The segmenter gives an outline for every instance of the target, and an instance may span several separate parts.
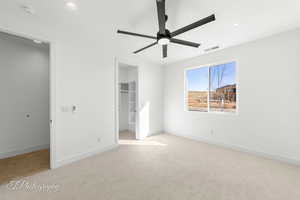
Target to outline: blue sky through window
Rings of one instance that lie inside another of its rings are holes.
[[[187,71],[187,77],[188,91],[208,91],[209,87],[209,76],[208,78],[209,70],[210,68],[212,89],[215,90],[218,86],[222,87],[228,85],[236,84],[236,62],[231,62],[225,64],[217,65],[209,67],[204,67],[193,69]],[[218,75],[219,77],[223,69],[223,72],[222,81],[218,81]]]
[[[187,71],[187,75],[188,89],[190,91],[208,91],[209,87],[209,82],[208,73],[209,67],[200,67],[202,68],[192,69]]]

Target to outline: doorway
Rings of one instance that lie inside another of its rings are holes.
[[[138,111],[137,113],[138,107],[138,67],[122,63],[118,63],[117,72],[118,70],[118,80],[117,78],[118,85],[117,89],[118,103],[118,122],[117,126],[118,140],[134,140],[139,139],[138,134]]]
[[[51,93],[50,80],[51,76],[50,63],[51,52],[50,43],[40,40],[9,33],[10,32],[0,31],[0,90],[4,93],[0,100],[0,105],[2,114],[0,125],[0,184],[8,182],[11,180],[28,176],[43,171],[50,169],[50,159],[53,155],[50,156],[51,132],[50,122],[51,116]]]

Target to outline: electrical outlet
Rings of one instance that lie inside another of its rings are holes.
[[[210,134],[213,135],[214,135],[214,131],[215,130],[211,129]]]
[[[101,142],[101,138],[99,136],[97,139],[98,144],[99,143]]]

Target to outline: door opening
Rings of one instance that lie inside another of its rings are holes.
[[[5,95],[1,98],[0,103],[3,117],[0,123],[0,184],[18,178],[53,168],[53,155],[51,146],[53,143],[51,135],[53,134],[53,128],[49,122],[55,120],[51,117],[53,114],[53,90],[51,78],[53,73],[51,69],[51,44],[46,41],[9,32],[0,30],[0,49],[1,53],[0,58],[0,88]]]
[[[134,140],[139,139],[138,122],[138,111],[137,113],[138,107],[138,69],[137,67],[121,63],[118,63],[117,72],[118,70],[118,80],[117,78],[118,85],[117,89],[118,103],[118,122],[117,127],[118,140]]]

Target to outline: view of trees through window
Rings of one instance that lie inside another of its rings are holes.
[[[192,69],[186,71],[187,95],[187,106],[189,111],[212,112],[228,112],[235,113],[236,111],[237,90],[236,89],[236,62],[232,62],[223,64],[204,67]]]

